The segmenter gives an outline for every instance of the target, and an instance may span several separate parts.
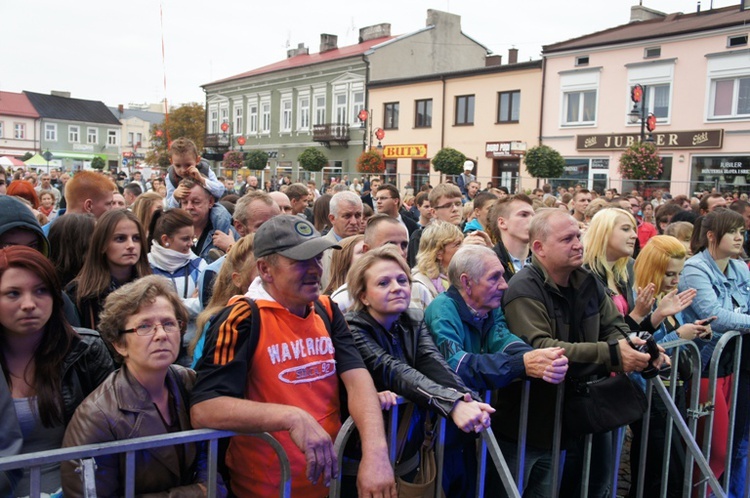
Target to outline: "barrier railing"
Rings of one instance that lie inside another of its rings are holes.
[[[517,487],[491,429],[489,428],[480,433],[483,448],[482,458],[487,451],[492,459],[508,496],[512,498],[521,498]],[[446,419],[440,416],[436,428],[436,439],[435,446],[437,470],[436,483],[436,497],[441,496],[444,454],[445,446],[445,433]],[[390,458],[392,465],[395,465],[397,442],[399,406],[409,402],[402,397],[398,397],[397,405],[392,407],[388,414],[387,431]],[[356,428],[350,416],[340,430],[334,444],[334,448],[340,463],[344,458],[344,451],[346,444]],[[480,497],[484,496],[484,477],[486,466],[480,458],[476,496]],[[331,482],[329,498],[339,498],[341,494],[341,486],[342,472],[339,472],[339,477]]]
[[[203,429],[173,433],[58,449],[0,458],[0,472],[16,469],[30,469],[30,498],[38,498],[41,494],[41,469],[44,465],[71,460],[80,460],[84,494],[86,498],[93,498],[97,497],[95,482],[95,459],[99,456],[126,453],[125,498],[135,497],[134,481],[135,465],[135,452],[152,448],[208,441],[208,480],[206,484],[208,497],[214,498],[217,492],[218,454],[218,439],[238,435],[234,432]],[[291,472],[288,458],[280,443],[268,433],[247,434],[262,439],[272,447],[278,456],[281,469],[281,480],[279,494],[281,498],[291,497]]]

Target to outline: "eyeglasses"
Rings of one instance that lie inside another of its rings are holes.
[[[376,197],[375,200],[377,202],[379,202],[387,200],[394,199],[393,197],[387,197],[383,196],[385,197]]]
[[[460,200],[458,200],[453,202],[444,204],[439,206],[435,206],[435,210],[442,209],[447,209],[454,208],[458,209],[462,208],[463,204]]]
[[[0,185],[5,185],[6,183],[6,181],[4,180],[0,180]]]
[[[120,334],[131,333],[135,333],[140,336],[149,336],[155,334],[157,326],[161,326],[163,331],[168,334],[173,334],[178,333],[182,330],[183,324],[180,320],[169,320],[164,322],[149,324],[145,323],[133,328],[118,331]]]

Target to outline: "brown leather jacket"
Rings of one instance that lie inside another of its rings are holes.
[[[65,447],[114,441],[138,437],[165,434],[165,426],[147,392],[123,366],[111,375],[80,404],[67,428],[63,443]],[[199,462],[199,448],[194,444],[185,444],[182,465],[176,447],[164,447],[136,452],[136,465],[134,478],[136,495],[154,497],[203,497],[206,493],[196,484],[205,480],[205,461]],[[125,454],[96,457],[96,483],[97,497],[120,496],[124,495]],[[180,430],[190,430],[189,403],[185,398],[192,388],[195,380],[195,371],[173,364],[167,372],[167,385],[177,407]],[[64,461],[60,467],[65,498],[84,496],[80,474],[75,472],[77,461]]]

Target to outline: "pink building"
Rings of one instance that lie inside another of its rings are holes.
[[[626,146],[640,139],[640,118],[632,124],[628,115],[634,109],[630,91],[637,84],[643,85],[645,113],[656,116],[656,127],[652,136],[663,159],[663,171],[658,180],[637,186],[646,189],[665,187],[673,194],[691,194],[718,185],[721,191],[750,191],[750,49],[748,42],[750,11],[737,6],[699,12],[666,14],[635,5],[628,24],[544,47],[542,142],[558,150],[566,160],[565,183],[585,185],[602,190],[610,185],[628,193],[634,186],[634,182],[622,179],[619,173],[619,157]]]

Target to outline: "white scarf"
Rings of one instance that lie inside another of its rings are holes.
[[[153,266],[171,273],[187,265],[191,260],[200,258],[191,251],[183,253],[161,246],[158,241],[152,240],[151,250],[148,255],[149,264]]]

